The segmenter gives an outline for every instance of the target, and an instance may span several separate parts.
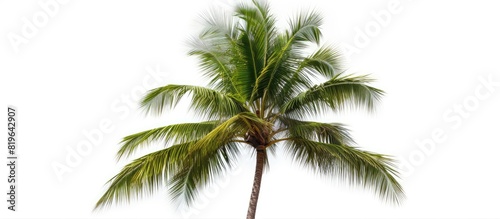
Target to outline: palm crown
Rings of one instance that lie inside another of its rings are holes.
[[[267,162],[267,152],[275,150],[278,145],[295,161],[321,174],[339,177],[351,183],[372,189],[384,199],[398,204],[404,196],[402,188],[396,179],[398,174],[391,157],[358,149],[343,124],[306,121],[308,117],[354,108],[373,109],[384,92],[369,85],[373,80],[367,76],[347,75],[340,64],[340,54],[331,47],[320,44],[322,16],[315,12],[302,13],[289,21],[289,27],[283,31],[277,30],[276,21],[266,3],[253,0],[253,4],[241,4],[235,7],[234,14],[226,16],[213,12],[204,15],[204,29],[192,41],[190,54],[199,58],[201,68],[209,82],[207,86],[179,85],[168,85],[151,90],[142,100],[141,105],[149,114],[159,114],[174,107],[183,98],[190,98],[190,107],[205,121],[170,125],[141,132],[125,137],[117,155],[118,159],[130,156],[134,151],[155,141],[164,141],[168,147],[133,160],[108,182],[109,187],[97,204],[96,208],[147,193],[152,193],[167,185],[173,198],[181,198],[189,204],[196,196],[198,190],[211,182],[234,164],[242,149],[249,148],[256,151],[256,169],[248,215],[249,219],[254,217],[263,169]],[[315,52],[306,55],[306,49],[317,44]]]

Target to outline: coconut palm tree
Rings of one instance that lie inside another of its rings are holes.
[[[295,161],[318,173],[339,178],[374,191],[384,200],[397,204],[405,197],[402,188],[397,180],[398,174],[393,160],[388,156],[358,149],[345,126],[339,123],[311,121],[306,118],[357,108],[372,110],[383,94],[382,90],[370,86],[371,78],[365,75],[359,76],[347,74],[340,63],[341,56],[333,47],[320,44],[322,16],[313,11],[300,14],[289,21],[289,27],[283,31],[279,29],[267,3],[253,0],[252,4],[239,4],[232,14],[226,15],[220,12],[209,12],[204,15],[204,27],[191,42],[192,49],[189,54],[199,58],[201,69],[208,81],[207,86],[179,85],[172,84],[150,90],[141,101],[142,107],[148,113],[157,115],[175,107],[182,98],[190,98],[190,108],[204,121],[200,122],[169,125],[141,132],[124,137],[117,155],[118,159],[129,157],[135,151],[156,141],[164,142],[167,147],[138,158],[129,163],[115,176],[109,180],[109,187],[97,203],[98,208],[156,191],[166,185],[173,199],[179,198],[188,204],[194,200],[199,190],[213,181],[236,162],[242,150],[249,149],[254,151],[256,165],[247,218],[255,218],[263,171],[268,164],[268,154],[274,152],[278,146]],[[308,54],[312,47],[315,51]]]

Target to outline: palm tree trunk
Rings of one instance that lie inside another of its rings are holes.
[[[257,152],[256,159],[256,166],[254,179],[250,201],[248,210],[247,215],[247,219],[255,219],[256,211],[257,204],[258,200],[263,172],[265,157],[265,147],[263,146],[260,146],[256,147]]]

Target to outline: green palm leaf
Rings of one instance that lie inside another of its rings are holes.
[[[241,100],[243,97],[237,86],[238,84],[234,77],[236,67],[238,62],[237,59],[242,59],[237,48],[237,39],[239,34],[237,30],[238,26],[234,19],[224,13],[220,16],[221,13],[209,12],[202,16],[205,27],[201,32],[198,37],[193,38],[190,42],[191,49],[189,55],[195,56],[199,58],[201,70],[204,72],[204,76],[210,80],[208,85],[219,91],[232,94]]]
[[[111,205],[112,203],[129,202],[132,198],[154,193],[157,190],[164,185],[169,176],[176,172],[182,164],[183,160],[188,154],[188,148],[194,142],[188,142],[171,146],[171,147],[148,154],[133,161],[127,165],[116,175],[108,181],[109,187],[96,204],[95,209]]]
[[[196,112],[199,115],[208,119],[218,118],[217,119],[230,117],[238,113],[248,111],[248,110],[233,94],[226,94],[209,88],[197,86],[185,85],[168,85],[166,86],[157,88],[148,92],[142,100],[141,105],[148,113],[150,112],[160,114],[164,111],[165,108],[170,108],[175,107],[184,96],[190,94],[191,96],[191,101],[190,108]]]
[[[124,137],[122,141],[122,146],[119,150],[117,154],[117,158],[119,159],[130,156],[134,151],[141,147],[149,144],[154,141],[162,140],[166,145],[172,142],[175,144],[191,141],[193,138],[197,139],[201,138],[213,130],[221,122],[217,121],[204,121],[206,122],[192,123],[176,124],[153,129],[141,132],[131,135]]]
[[[187,157],[183,167],[172,176],[169,182],[171,185],[169,191],[174,199],[178,199],[189,206],[195,199],[200,189],[211,183],[219,177],[226,171],[230,169],[234,163],[233,159],[239,155],[239,147],[238,143],[230,142],[220,147],[209,147],[215,150],[203,153],[192,153]]]
[[[285,136],[292,137],[296,137],[298,136],[320,142],[331,144],[351,145],[355,143],[353,139],[350,135],[349,130],[343,124],[337,123],[324,123],[312,121],[307,121],[297,120],[289,118],[284,117],[280,117],[279,119],[281,123],[282,129],[286,130]]]
[[[327,78],[331,78],[335,76],[340,73],[343,69],[342,62],[342,56],[340,52],[331,47],[327,46],[321,46],[316,52],[309,56],[303,59],[299,67],[299,71],[305,71],[310,77],[314,77],[318,75],[323,76]]]
[[[198,150],[197,153],[207,153],[214,150],[222,145],[227,144],[231,142],[243,141],[245,134],[249,133],[253,133],[256,135],[260,134],[259,131],[264,129],[268,124],[264,121],[259,118],[253,113],[241,113],[231,118],[226,120],[204,136],[197,141],[192,147],[193,150]]]
[[[383,94],[382,90],[367,85],[368,83],[374,81],[367,76],[354,76],[350,75],[346,76],[340,75],[336,75],[336,76],[324,83],[314,86],[292,98],[281,107],[280,112],[287,115],[301,118],[305,115],[316,115],[328,112],[328,110],[337,111],[352,108],[365,108],[372,111]]]
[[[399,204],[404,197],[404,193],[402,187],[398,182],[394,175],[397,175],[396,166],[393,160],[387,156],[360,150],[354,147],[344,145],[323,143],[309,140],[304,138],[296,137],[288,139],[285,145],[285,151],[296,161],[318,173],[332,177],[337,177],[343,181],[347,180],[351,184],[359,185],[369,189],[373,189],[384,200],[394,203]]]
[[[300,14],[296,20],[290,21],[290,30],[276,38],[273,50],[266,65],[257,79],[255,88],[254,86],[251,100],[257,99],[263,97],[265,92],[269,96],[275,96],[282,87],[285,80],[282,80],[290,76],[290,72],[294,72],[297,66],[296,64],[299,57],[298,55],[298,51],[310,43],[320,44],[321,32],[319,28],[322,21],[321,15],[313,11],[312,12]]]

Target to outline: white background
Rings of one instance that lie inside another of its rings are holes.
[[[293,163],[282,154],[272,159],[270,171],[265,173],[257,213],[260,218],[499,218],[497,207],[500,202],[500,180],[498,176],[500,142],[498,138],[500,118],[500,66],[499,2],[491,1],[322,1],[315,0],[299,1],[271,0],[272,8],[284,25],[287,18],[301,9],[316,8],[325,16],[323,30],[325,43],[356,48],[348,59],[352,72],[371,73],[377,80],[376,86],[387,92],[377,111],[371,114],[356,111],[324,116],[321,121],[347,122],[359,145],[364,149],[393,155],[403,162],[403,184],[408,198],[400,207],[383,203],[369,191],[340,184],[317,176]],[[244,156],[236,170],[201,194],[202,198],[189,210],[170,200],[165,189],[156,195],[94,212],[93,206],[105,189],[105,184],[126,162],[116,162],[114,157],[122,137],[143,130],[168,124],[196,120],[182,104],[178,109],[161,117],[145,117],[137,108],[136,101],[145,88],[172,83],[203,84],[194,59],[187,56],[187,38],[197,30],[198,14],[212,6],[219,9],[229,8],[230,1],[72,1],[59,5],[59,9],[42,24],[35,27],[39,30],[19,46],[12,45],[10,38],[14,35],[23,37],[24,19],[31,21],[45,12],[39,4],[48,1],[14,1],[0,0],[0,91],[4,123],[8,103],[17,106],[19,118],[18,204],[16,213],[9,212],[3,200],[0,218],[7,218],[243,218],[246,214],[253,176],[253,159]],[[66,163],[66,157],[74,155],[77,146],[89,142],[84,133],[92,133],[96,141],[91,150],[76,163]],[[2,165],[1,192],[7,191],[6,166]],[[67,165],[71,172],[55,173],[53,165]],[[391,17],[379,22],[375,15],[388,12]],[[101,121],[112,123],[106,132],[98,127]],[[486,88],[481,81],[495,80],[496,86]],[[150,73],[158,70],[162,73],[154,80]],[[144,153],[162,147],[157,145],[149,148]],[[435,132],[442,134],[429,143]],[[362,34],[369,34],[361,44]],[[465,113],[458,112],[465,104]],[[1,163],[7,162],[2,154]],[[6,139],[5,129],[1,139]]]

